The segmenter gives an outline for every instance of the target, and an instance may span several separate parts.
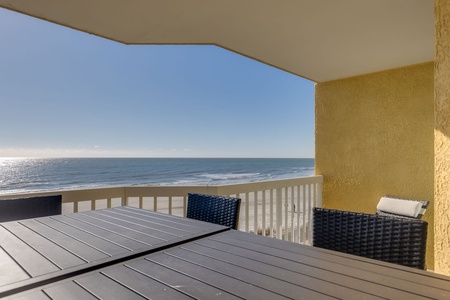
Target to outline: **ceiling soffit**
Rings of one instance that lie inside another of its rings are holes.
[[[434,59],[434,1],[414,0],[279,0],[226,0],[146,0],[124,1],[79,0],[75,1],[57,0],[0,0],[0,6],[9,9],[126,44],[210,44],[219,46],[311,80],[321,82],[431,61]]]

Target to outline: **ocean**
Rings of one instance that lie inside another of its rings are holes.
[[[0,194],[21,193],[31,192],[120,186],[153,185],[220,185],[282,179],[314,175],[314,159],[289,158],[0,158]]]

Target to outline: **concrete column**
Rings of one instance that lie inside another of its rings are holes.
[[[450,275],[450,0],[435,0],[435,60],[434,87],[435,109],[435,188],[434,230],[434,239],[435,272],[446,275]]]

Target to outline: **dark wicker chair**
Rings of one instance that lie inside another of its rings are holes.
[[[0,200],[0,222],[3,222],[34,218],[47,216],[61,214],[62,208],[62,195],[53,195],[51,196],[43,196],[26,198],[14,199]]]
[[[368,214],[326,209],[322,208],[313,208],[313,246],[361,256],[421,269],[425,269],[425,260],[428,223],[424,221],[410,218],[397,218]]]
[[[237,229],[239,224],[239,215],[241,199],[223,196],[198,194],[194,193],[188,193],[187,214],[187,218],[213,223],[229,227],[233,229]]]

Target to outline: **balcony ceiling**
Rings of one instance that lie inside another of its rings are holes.
[[[0,6],[9,9],[126,44],[213,44],[317,82],[322,82],[409,65],[434,61],[434,1],[430,0],[245,0],[105,0],[0,0]]]

